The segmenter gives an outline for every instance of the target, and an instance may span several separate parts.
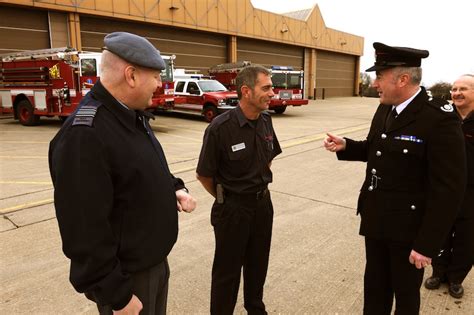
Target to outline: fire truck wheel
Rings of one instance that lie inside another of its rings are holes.
[[[33,126],[38,124],[39,122],[39,116],[35,115],[34,113],[34,109],[31,103],[27,100],[23,100],[18,103],[17,108],[17,116],[21,124],[25,126]]]
[[[217,115],[217,109],[213,106],[208,105],[207,107],[206,105],[203,111],[203,114],[207,122],[211,122]]]
[[[276,107],[273,109],[276,114],[281,114],[285,112],[287,106],[279,106],[277,107]]]

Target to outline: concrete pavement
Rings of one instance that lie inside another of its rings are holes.
[[[275,210],[272,249],[265,291],[265,301],[270,314],[362,314],[364,254],[363,238],[358,235],[359,218],[355,214],[355,206],[365,166],[362,162],[338,162],[335,156],[322,148],[324,133],[328,131],[360,139],[365,137],[377,103],[377,99],[357,98],[336,98],[313,101],[309,106],[288,109],[283,115],[273,115],[274,126],[284,151],[273,163],[274,182],[270,187]],[[52,203],[53,193],[47,162],[48,143],[60,126],[59,120],[47,119],[38,127],[24,127],[10,119],[0,119],[0,126],[0,293],[0,314],[96,314],[95,305],[73,290],[68,280],[69,262],[62,253],[59,232]],[[210,275],[214,248],[214,239],[209,220],[211,198],[195,179],[194,172],[206,124],[203,120],[183,115],[160,115],[152,123],[154,131],[164,147],[172,172],[184,179],[191,192],[198,200],[198,208],[191,214],[180,214],[180,232],[178,241],[169,257],[171,273],[168,307],[169,314],[205,314],[209,312]],[[471,273],[464,283],[466,294],[460,301],[447,295],[447,286],[433,292],[422,288],[422,314],[474,314],[474,277]],[[241,295],[235,312],[245,314]],[[431,272],[429,267],[424,276],[429,276]]]

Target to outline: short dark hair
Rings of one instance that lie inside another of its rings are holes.
[[[257,64],[252,64],[254,65],[247,66],[242,70],[238,74],[236,78],[237,93],[239,100],[242,98],[242,94],[241,89],[244,84],[253,90],[255,86],[259,73],[262,73],[270,77],[271,72],[267,69],[262,66]]]

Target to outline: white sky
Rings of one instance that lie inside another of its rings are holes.
[[[374,61],[374,50],[371,43],[378,41],[388,45],[410,47],[429,50],[430,56],[422,61],[423,75],[423,85],[428,87],[437,82],[442,81],[451,83],[459,76],[466,73],[474,73],[474,0],[398,0],[394,1],[384,0],[251,0],[254,7],[277,13],[295,11],[310,8],[317,2],[327,27],[364,37],[364,54],[361,58],[361,72],[370,67]]]

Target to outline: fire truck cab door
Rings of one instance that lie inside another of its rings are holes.
[[[186,94],[186,99],[188,104],[199,105],[203,104],[202,103],[202,97],[201,95],[202,93],[197,83],[195,82],[189,81],[191,82],[187,82],[187,84],[185,88]]]

